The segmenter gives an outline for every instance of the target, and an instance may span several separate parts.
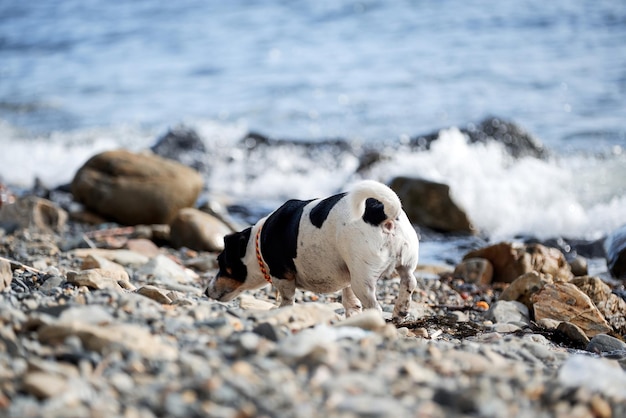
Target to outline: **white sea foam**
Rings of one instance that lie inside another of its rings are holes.
[[[373,168],[366,177],[388,182],[395,176],[414,176],[448,184],[451,188],[451,196],[468,214],[475,226],[492,240],[506,239],[522,234],[545,238],[560,236],[575,238],[597,238],[626,223],[626,155],[618,151],[606,156],[562,156],[546,160],[530,158],[514,159],[497,143],[469,144],[460,132],[453,128],[441,132],[429,151],[392,150],[388,159]],[[283,145],[249,153],[239,142],[249,128],[242,123],[229,124],[220,122],[195,120],[186,122],[205,140],[208,150],[205,160],[210,169],[206,178],[209,194],[228,198],[228,202],[249,204],[253,202],[272,207],[289,198],[305,199],[325,196],[348,188],[359,177],[354,174],[359,162],[351,153],[330,150],[311,152],[304,147]],[[122,147],[137,150],[148,148],[167,129],[150,130],[127,126],[56,133],[46,137],[32,137],[5,124],[0,124],[0,181],[29,188],[37,176],[51,187],[69,182],[78,168],[90,157],[100,151]]]
[[[476,227],[493,239],[509,238],[519,234],[526,234],[544,238],[560,236],[583,238],[597,238],[626,222],[626,158],[619,153],[601,158],[576,156],[553,158],[547,161],[530,158],[512,159],[499,143],[468,144],[462,133],[456,129],[441,131],[439,140],[434,142],[430,152],[416,153],[398,153],[389,161],[375,169],[374,175],[385,182],[398,175],[419,177],[448,184],[451,188],[451,197],[465,210]]]

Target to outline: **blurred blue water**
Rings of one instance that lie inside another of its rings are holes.
[[[595,148],[599,145],[626,145],[626,1],[527,0],[512,2],[481,1],[467,2],[437,1],[333,1],[295,2],[283,0],[257,1],[144,0],[128,2],[105,0],[1,0],[0,5],[0,119],[39,132],[125,124],[148,126],[171,125],[189,118],[240,121],[269,135],[302,138],[342,137],[378,140],[425,133],[438,128],[475,122],[491,114],[515,120],[553,147]]]

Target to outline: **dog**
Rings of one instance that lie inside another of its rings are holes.
[[[413,274],[418,262],[419,241],[416,232],[402,208],[400,199],[389,187],[376,181],[366,180],[357,184],[350,192],[337,194],[323,199],[305,200],[290,200],[251,227],[226,236],[224,240],[225,247],[218,257],[219,270],[204,292],[209,298],[228,302],[246,290],[258,289],[268,284],[273,284],[281,296],[280,306],[293,305],[296,288],[322,293],[341,292],[346,318],[367,309],[381,309],[376,296],[377,280],[391,276],[396,271],[400,278],[400,288],[393,314],[393,319],[403,319],[408,315],[412,294],[418,284]]]

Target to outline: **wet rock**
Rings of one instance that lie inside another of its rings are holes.
[[[0,293],[6,288],[10,288],[11,283],[13,278],[13,274],[10,262],[6,259],[0,258]]]
[[[606,239],[604,243],[604,247],[606,255],[607,265],[612,276],[621,279],[626,279],[626,225],[624,225],[612,232]]]
[[[151,149],[154,153],[162,157],[174,160],[191,167],[199,171],[205,171],[207,167],[205,162],[206,154],[206,146],[196,131],[191,128],[181,125],[171,129],[158,139]]]
[[[517,301],[523,303],[528,309],[532,309],[531,296],[542,288],[547,284],[552,282],[551,277],[544,274],[540,274],[534,271],[531,271],[520,276],[516,279],[507,287],[503,291],[500,296],[500,300],[511,301]]]
[[[583,276],[575,278],[570,282],[576,286],[582,291],[589,296],[592,301],[613,329],[622,335],[626,335],[626,301],[612,292],[611,288],[598,277]]]
[[[469,258],[464,260],[456,266],[453,274],[456,277],[462,278],[466,283],[474,283],[480,285],[487,285],[491,283],[493,276],[493,266],[489,260],[482,258]]]
[[[510,283],[523,274],[533,271],[551,275],[555,281],[568,281],[572,276],[569,266],[563,254],[557,249],[534,243],[525,245],[526,244],[504,242],[493,245],[469,252],[464,256],[464,260],[477,257],[487,259],[492,263],[494,271],[494,281]]]
[[[178,248],[185,247],[199,251],[217,252],[223,250],[224,246],[223,236],[233,232],[228,226],[213,216],[193,208],[185,208],[180,210],[170,225],[170,239],[173,245]]]
[[[449,186],[443,184],[416,178],[398,177],[393,179],[390,186],[398,195],[403,203],[404,209],[412,223],[440,231],[449,232],[458,232],[473,233],[474,229],[466,213],[454,202],[450,196]]]
[[[68,272],[67,277],[67,282],[79,286],[86,286],[93,289],[113,289],[121,291],[121,290],[126,289],[132,290],[136,287],[130,283],[129,274],[125,271],[121,271],[98,269],[91,269],[78,272]]]
[[[471,124],[461,130],[468,138],[471,143],[484,143],[492,141],[501,143],[508,152],[513,156],[517,158],[527,157],[544,158],[548,157],[548,152],[538,139],[537,139],[515,123],[496,117],[489,117],[476,124]],[[410,144],[421,149],[429,149],[432,142],[438,139],[438,133],[430,133],[432,134],[421,135],[411,139]]]
[[[86,162],[77,172],[72,183],[72,192],[75,198],[91,210],[118,222],[126,225],[147,224],[169,224],[181,208],[193,206],[202,188],[203,181],[200,175],[194,170],[177,162],[149,154],[137,154],[124,150],[117,150],[98,154]]]
[[[536,321],[545,318],[549,318],[561,321],[570,322],[580,327],[588,337],[592,337],[598,334],[610,332],[611,328],[588,296],[571,283],[556,283],[552,284],[547,284],[539,291],[534,294],[531,298]]]
[[[48,200],[32,196],[17,199],[13,204],[5,204],[0,207],[0,227],[10,232],[20,229],[29,229],[40,232],[49,233],[62,231],[66,224],[68,217],[67,212]]]

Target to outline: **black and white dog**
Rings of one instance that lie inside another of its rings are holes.
[[[393,316],[396,320],[407,316],[412,294],[416,287],[416,280],[413,274],[418,261],[419,241],[415,230],[402,209],[400,200],[389,187],[374,181],[359,182],[349,193],[342,193],[327,198],[306,201],[291,200],[251,227],[225,237],[225,249],[218,257],[219,271],[209,284],[205,292],[208,297],[222,301],[230,301],[245,290],[257,289],[272,282],[282,297],[281,306],[293,304],[296,287],[323,294],[342,290],[342,301],[347,317],[364,309],[381,309],[376,298],[376,286],[379,279],[391,276],[395,270],[400,276],[400,289]]]

